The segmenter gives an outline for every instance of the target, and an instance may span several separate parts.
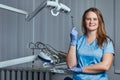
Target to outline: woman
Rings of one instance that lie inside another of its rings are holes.
[[[69,70],[73,72],[73,80],[108,80],[107,74],[106,71],[108,71],[110,68],[111,67],[114,56],[113,57],[114,51],[113,45],[112,41],[106,34],[104,22],[101,12],[96,8],[88,8],[84,13],[82,19],[82,27],[83,35],[78,37],[77,36],[78,33],[75,28],[73,28],[70,34],[71,40],[70,45],[67,56],[67,63]]]

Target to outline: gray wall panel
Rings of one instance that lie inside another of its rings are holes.
[[[96,3],[96,7],[100,9],[103,15],[103,16],[105,23],[107,33],[114,41],[114,26],[115,28],[114,23],[114,0],[97,0]]]
[[[27,55],[32,55],[33,54],[31,48],[30,50],[28,46],[30,42],[33,42],[33,26],[34,28],[33,24],[33,20],[32,20],[29,22],[28,23],[25,19],[25,16],[24,16],[20,14],[18,14],[18,25],[17,23],[18,31],[17,33],[19,34],[17,35],[18,37],[17,36],[18,42],[18,46],[17,44],[18,48],[18,56],[20,57],[29,56]],[[26,11],[29,13],[31,13],[33,10],[33,1],[31,0],[18,0],[18,8]],[[19,65],[19,67],[23,66],[30,67],[30,65],[26,64],[22,64],[24,65]]]
[[[13,58],[12,54],[13,55],[16,56],[16,50],[14,49],[17,49],[17,37],[16,39],[17,35],[16,32],[17,34],[17,26],[16,28],[17,24],[17,17],[16,13],[14,13],[4,10],[0,9],[1,10],[0,13],[1,11],[0,15],[1,23],[0,21],[1,27],[0,25],[1,29],[1,39],[0,44],[1,42],[1,51],[0,55],[2,56],[0,59],[1,60],[5,60]],[[2,3],[9,5],[14,3],[7,3],[7,1],[5,1]],[[17,3],[17,1],[15,1],[14,4],[15,6]],[[9,54],[9,58],[8,56]]]
[[[120,0],[116,0],[115,3],[115,42],[116,46],[115,44],[116,51],[115,62],[115,71],[116,73],[120,73],[120,62],[119,64],[120,58],[120,34],[119,36],[120,32],[120,26],[119,28],[120,20],[120,4],[119,6]]]
[[[21,57],[25,56],[30,55],[32,54],[29,48],[28,47],[28,43],[32,40],[33,36],[32,23],[33,22],[29,23],[25,21],[25,16],[20,14],[14,13],[13,12],[1,9],[0,10],[0,17],[1,17],[0,19],[1,23],[0,21],[1,27],[0,25],[1,31],[1,41],[0,39],[1,47],[0,56],[3,56],[0,59],[0,61],[12,59]],[[9,0],[5,0],[7,1],[1,1],[1,3],[6,5],[18,8],[24,10],[29,10],[29,8],[33,9],[32,8],[32,2],[31,1],[31,7],[29,7],[28,7],[30,4],[29,0],[25,0],[27,1],[25,2],[21,0],[19,1],[15,0],[11,0],[9,3]],[[29,1],[29,5],[28,3]],[[32,12],[32,10],[30,11]]]

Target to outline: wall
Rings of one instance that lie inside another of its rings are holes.
[[[29,42],[36,42],[40,41],[51,45],[55,48],[62,51],[67,52],[69,44],[69,34],[72,27],[71,20],[70,16],[65,14],[60,14],[60,15],[56,17],[52,16],[49,10],[48,9],[44,9],[39,13],[29,22],[25,21],[25,16],[20,14],[14,13],[6,10],[0,9],[0,61],[16,58],[26,56],[34,54],[32,52],[32,51],[28,46]],[[102,12],[104,17],[107,33],[113,40],[115,44],[115,54],[118,56],[115,56],[115,60],[113,65],[108,73],[109,75],[109,79],[112,80],[119,80],[120,67],[119,62],[119,55],[120,57],[119,51],[120,53],[119,49],[120,45],[118,44],[120,43],[119,38],[119,19],[120,10],[119,12],[120,7],[119,5],[120,1],[118,0],[58,0],[61,2],[65,4],[71,8],[71,15],[75,16],[74,17],[74,24],[77,28],[79,31],[79,35],[81,35],[82,34],[80,26],[81,24],[81,17],[84,11],[85,10],[90,7],[95,7],[99,8]],[[12,1],[6,0],[0,0],[0,4],[1,3],[11,6],[21,9],[22,9],[30,13],[31,12],[44,0],[10,0]],[[60,79],[60,80],[64,78],[67,75],[61,74],[53,74],[52,76],[52,80],[58,80],[58,76]],[[26,63],[28,64],[18,65],[13,67],[22,67],[20,66],[27,67],[32,67],[32,64],[34,63]],[[37,64],[35,65],[39,65],[41,64]]]

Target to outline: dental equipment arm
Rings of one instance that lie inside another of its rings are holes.
[[[6,5],[0,4],[0,8],[14,12],[22,14],[26,16],[25,18],[28,22],[29,21],[34,17],[43,9],[46,7],[50,9],[51,10],[51,14],[54,16],[56,16],[60,13],[58,12],[69,13],[71,11],[70,8],[65,5],[61,3],[58,3],[58,0],[54,1],[45,1],[47,0],[43,1],[32,13],[29,13],[23,10],[12,7]]]
[[[44,8],[46,7],[50,9],[51,10],[51,14],[54,16],[56,16],[60,13],[58,12],[69,13],[71,11],[70,8],[65,5],[61,3],[58,3],[58,0],[54,1],[46,1],[48,2],[45,1],[40,4],[42,5],[40,5],[31,13],[27,16],[26,20],[29,21],[37,14],[39,13],[37,12],[39,12]]]
[[[23,10],[19,9],[9,6],[2,4],[0,4],[0,8],[3,9],[7,10],[18,13],[25,15],[26,15],[26,18],[28,14],[29,13]]]
[[[29,56],[15,59],[9,60],[4,61],[0,62],[0,68],[8,67],[11,66],[25,63],[30,62],[37,60],[38,56],[39,55],[31,55],[33,56]]]
[[[26,18],[27,21],[29,21],[35,16],[44,8],[46,7],[46,1],[43,1],[32,13],[28,14],[28,16]]]
[[[40,60],[46,63],[46,62],[49,63],[50,63],[50,65],[54,63],[54,66],[56,61],[57,63],[57,60],[55,61],[49,56],[44,55],[47,53],[40,52],[40,54],[36,55],[29,56],[20,58],[13,59],[0,62],[0,68],[12,66],[16,65],[30,62],[38,60]],[[48,64],[45,66],[44,67],[48,66],[46,67],[49,67]],[[51,56],[52,56],[52,55],[51,54]]]

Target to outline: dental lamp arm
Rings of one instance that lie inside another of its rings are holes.
[[[50,8],[51,12],[51,13],[53,16],[57,16],[59,13],[60,12],[69,13],[71,11],[70,8],[65,5],[61,3],[58,3],[58,0],[54,1],[46,1],[48,2],[44,1],[31,13],[27,16],[26,20],[29,21],[37,14],[44,8],[46,8],[44,7]]]
[[[59,13],[60,12],[69,13],[71,11],[70,8],[65,5],[61,3],[58,3],[58,0],[54,1],[46,1],[46,0],[42,2],[33,12],[29,14],[29,13],[23,10],[12,7],[6,5],[0,4],[0,8],[3,9],[18,13],[22,14],[26,16],[26,20],[29,21],[40,12],[43,8],[47,7],[50,8],[51,12],[51,13],[53,16],[57,16]]]
[[[28,14],[29,13],[23,10],[19,9],[9,6],[1,4],[0,3],[0,8],[3,9],[4,9],[14,12],[22,14],[27,16]]]
[[[26,19],[28,21],[29,21],[35,16],[44,8],[45,8],[47,3],[45,2],[47,1],[43,1],[32,13],[28,14],[28,15]]]
[[[22,14],[26,16],[26,20],[29,21],[42,10],[46,5],[46,1],[42,2],[44,3],[40,3],[42,4],[36,8],[32,13],[28,14],[29,13],[25,11],[20,9],[9,6],[2,4],[0,4],[0,8],[3,9],[11,11],[17,13]]]

